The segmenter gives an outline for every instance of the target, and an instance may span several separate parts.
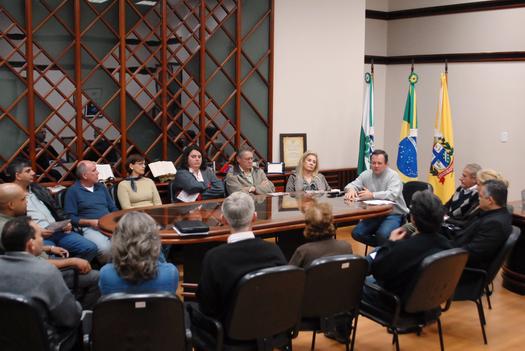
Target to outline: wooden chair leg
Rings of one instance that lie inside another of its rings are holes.
[[[314,330],[312,335],[311,350],[313,351],[315,347],[316,336],[316,332],[318,332]]]

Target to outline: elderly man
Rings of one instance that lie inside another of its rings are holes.
[[[241,149],[238,153],[236,158],[237,164],[227,175],[225,181],[228,194],[231,194],[237,191],[241,191],[254,194],[267,194],[275,191],[275,188],[273,184],[266,176],[263,170],[253,167],[253,152],[248,149]]]
[[[22,295],[29,299],[38,300],[47,310],[45,326],[50,345],[54,351],[57,339],[64,339],[65,336],[69,336],[68,341],[60,350],[69,350],[73,346],[76,334],[75,330],[80,323],[81,307],[65,284],[59,271],[51,265],[37,258],[42,251],[43,242],[40,230],[31,222],[29,217],[22,216],[7,222],[2,231],[2,243],[6,251],[5,255],[0,255],[0,291]]]
[[[361,173],[357,179],[345,186],[345,200],[349,201],[379,199],[392,201],[394,204],[393,212],[386,217],[361,220],[353,230],[352,235],[356,240],[376,246],[380,245],[387,241],[391,232],[402,224],[404,216],[409,212],[402,194],[403,185],[397,172],[388,167],[388,156],[385,151],[377,149],[372,152],[371,159],[371,169]]]
[[[251,196],[242,192],[236,192],[225,199],[222,205],[223,216],[222,221],[225,225],[229,225],[231,229],[231,235],[227,238],[227,243],[214,248],[207,252],[204,258],[199,286],[197,292],[197,298],[200,310],[205,314],[222,320],[229,308],[230,299],[237,282],[246,274],[259,269],[287,264],[285,257],[277,246],[255,237],[251,229],[251,225],[257,219],[253,200]]]
[[[66,224],[60,228],[56,228],[52,230],[45,229],[51,226],[52,228],[58,222],[66,220],[67,217],[61,208],[59,208],[50,192],[39,184],[33,183],[35,174],[29,162],[23,159],[16,159],[8,166],[7,173],[13,182],[17,184],[28,192],[27,205],[27,214],[39,225],[43,228],[44,242],[47,246],[56,245],[68,250],[72,257],[79,257],[90,261],[97,255],[97,249],[96,245],[79,234],[73,231],[71,223]]]
[[[70,289],[76,288],[78,293],[77,297],[84,307],[87,309],[91,308],[100,296],[98,288],[98,280],[99,274],[97,270],[92,270],[91,266],[87,260],[75,257],[70,258],[67,250],[57,246],[50,246],[44,245],[38,257],[44,260],[62,270],[64,280]],[[0,233],[8,221],[20,217],[26,217],[27,199],[27,195],[26,191],[16,184],[12,183],[0,184]],[[68,268],[74,269],[79,272],[78,279],[78,286],[74,286],[74,272]],[[41,235],[42,229],[37,223],[31,223]],[[48,259],[47,254],[58,257]]]
[[[460,179],[460,185],[456,190],[451,199],[445,204],[447,214],[446,223],[454,226],[453,230],[456,230],[465,227],[468,223],[476,214],[476,209],[478,208],[479,202],[477,184],[477,173],[481,170],[481,166],[475,163],[471,163],[466,165],[462,172]]]
[[[73,225],[82,227],[83,236],[96,244],[98,248],[98,259],[100,263],[104,263],[108,261],[110,257],[110,241],[108,237],[101,233],[98,229],[98,222],[100,218],[109,213],[117,210],[113,200],[110,195],[106,187],[98,182],[98,171],[95,162],[84,160],[80,161],[76,169],[76,175],[78,179],[66,192],[64,210],[71,219]]]
[[[454,238],[454,245],[466,249],[469,253],[469,258],[467,264],[468,267],[486,269],[498,253],[509,236],[512,230],[512,218],[506,207],[507,197],[507,187],[504,181],[498,180],[486,180],[478,190],[479,198],[479,206],[481,211],[475,219],[464,229],[458,232]]]

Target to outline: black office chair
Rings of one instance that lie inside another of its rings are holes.
[[[490,296],[493,293],[490,287],[496,275],[499,271],[505,260],[512,250],[519,238],[521,230],[513,225],[513,230],[500,251],[490,264],[486,270],[467,267],[462,275],[455,292],[453,299],[455,301],[471,301],[476,304],[484,342],[486,344],[488,343],[485,330],[486,320],[483,307],[482,298],[484,294],[491,309]]]
[[[345,337],[347,351],[348,351],[351,338],[351,350],[354,346],[362,289],[365,277],[368,272],[368,262],[365,258],[352,255],[337,255],[339,256],[323,257],[315,260],[305,268],[306,280],[303,301],[301,322],[298,330],[305,331],[313,331],[311,349],[314,350],[316,333],[322,330],[323,320],[337,314],[339,319],[343,317],[347,333]],[[350,331],[353,336],[350,338]]]
[[[469,254],[465,250],[456,248],[439,252],[429,256],[423,260],[410,288],[405,303],[401,301],[400,297],[374,284],[366,284],[366,288],[374,290],[380,297],[382,303],[372,302],[362,298],[360,312],[364,316],[392,330],[393,334],[393,342],[396,346],[396,350],[400,351],[398,329],[408,329],[416,327],[421,327],[437,320],[441,351],[444,347],[440,314],[449,308],[451,299],[467,260]],[[444,309],[439,308],[443,303],[447,303]]]
[[[183,304],[176,295],[168,293],[140,294],[128,294],[118,293],[102,297],[93,308],[91,319],[91,327],[84,325],[84,329],[90,333],[84,336],[85,347],[91,346],[91,350],[131,351],[154,350],[158,351],[191,350],[191,332],[185,328],[184,311]]]
[[[109,191],[111,198],[112,198],[115,205],[119,210],[122,209],[119,201],[117,192],[118,190],[118,184],[114,184],[110,186],[109,185],[108,190]]]
[[[46,332],[43,319],[43,315],[47,313],[44,307],[29,299],[24,296],[1,292],[0,297],[0,349],[3,351],[54,351],[71,350],[75,342],[77,335],[76,331],[72,331],[59,337],[55,345],[50,345]]]
[[[66,189],[68,188],[60,190],[58,193],[55,194],[56,198],[57,204],[61,209],[64,209],[65,199],[66,193],[68,189]]]
[[[192,306],[188,306],[194,343],[196,350],[262,350],[270,350],[278,348],[291,350],[291,340],[296,334],[295,330],[300,318],[305,278],[304,269],[287,265],[262,269],[245,275],[238,283],[232,296],[231,304],[223,323],[204,314]]]
[[[432,185],[426,182],[420,181],[410,181],[403,184],[403,189],[402,191],[403,197],[408,208],[410,208],[411,201],[413,194],[417,191],[429,190],[433,193],[433,189]]]
[[[176,199],[176,195],[174,193],[175,186],[174,185],[174,181],[170,181],[168,185],[168,189],[171,203],[176,203],[180,201]]]

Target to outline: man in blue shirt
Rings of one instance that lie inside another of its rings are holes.
[[[78,179],[67,191],[65,198],[64,210],[71,219],[72,225],[82,227],[82,232],[85,238],[95,243],[98,248],[98,259],[100,263],[104,263],[108,261],[110,257],[110,241],[108,237],[101,233],[98,229],[98,222],[100,218],[109,213],[117,210],[113,200],[110,195],[106,187],[98,182],[98,172],[95,162],[84,160],[80,161],[76,169],[76,175]]]

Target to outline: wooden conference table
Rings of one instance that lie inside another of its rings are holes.
[[[362,219],[386,216],[393,210],[391,205],[370,206],[360,202],[347,202],[341,197],[332,198],[325,194],[315,194],[294,193],[275,196],[269,196],[263,195],[254,197],[257,214],[257,219],[253,226],[254,235],[265,237],[277,237],[277,243],[288,258],[296,247],[304,242],[302,231],[305,225],[302,210],[315,201],[329,203],[333,206],[334,222],[338,225],[348,225],[353,224]],[[221,220],[221,206],[223,199],[216,199],[197,202],[189,204],[185,203],[171,204],[139,209],[154,218],[161,228],[160,233],[163,244],[181,245],[184,259],[184,282],[198,282],[200,275],[200,266],[205,252],[214,247],[226,241],[230,231],[228,226],[222,225]],[[207,224],[210,228],[209,234],[205,236],[186,236],[182,237],[173,229],[173,225],[183,219],[200,220]],[[107,215],[100,219],[99,225],[103,232],[110,236],[114,230],[118,221],[128,210],[122,210]]]

